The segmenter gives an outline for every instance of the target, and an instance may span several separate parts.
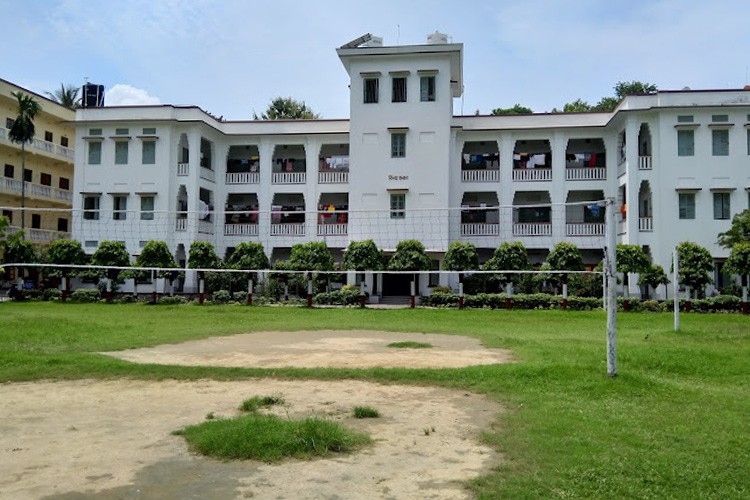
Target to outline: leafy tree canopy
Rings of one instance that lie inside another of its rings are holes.
[[[398,243],[394,254],[389,261],[387,266],[388,270],[401,271],[425,271],[430,269],[431,262],[422,243],[417,240],[405,240]]]
[[[212,243],[205,241],[194,241],[189,248],[188,263],[188,267],[192,269],[215,269],[221,267],[222,262],[216,253]]]
[[[721,246],[729,249],[733,248],[736,244],[744,242],[750,242],[750,209],[747,209],[739,213],[738,213],[733,216],[730,229],[725,232],[719,233],[717,243]]]
[[[242,242],[237,245],[235,250],[227,260],[228,266],[238,269],[254,270],[261,269],[268,269],[270,265],[269,260],[265,253],[263,245],[257,242]]]
[[[444,257],[443,268],[447,270],[456,271],[460,271],[475,270],[479,268],[479,260],[476,246],[470,243],[454,241],[450,244]]]
[[[352,241],[348,246],[343,259],[343,268],[347,270],[366,271],[375,271],[383,269],[383,253],[377,246],[372,239],[361,241]]]
[[[547,258],[547,262],[552,270],[565,271],[565,270],[576,271],[582,271],[584,268],[583,257],[578,247],[570,243],[564,242],[559,242],[553,249]],[[562,279],[563,284],[567,282],[567,274],[563,274]]]
[[[655,289],[660,285],[666,285],[670,282],[662,266],[658,265],[653,265],[639,275],[638,285],[643,286],[648,286]]]
[[[733,246],[730,254],[724,265],[724,272],[735,274],[742,276],[746,276],[750,275],[750,241],[740,242]]]
[[[484,265],[484,270],[526,270],[531,269],[531,265],[526,248],[522,243],[517,242],[503,242],[496,248],[491,257]],[[513,275],[500,274],[497,278],[503,282],[507,282],[513,279]]]
[[[294,270],[305,271],[329,271],[334,269],[334,262],[330,251],[324,242],[307,242],[293,245],[288,263],[289,267]]]
[[[35,130],[34,119],[41,110],[41,105],[31,96],[20,91],[10,93],[18,100],[17,111],[17,115],[8,133],[8,137],[12,142],[24,144],[29,142],[34,138]]]
[[[529,114],[533,113],[532,109],[517,103],[513,107],[509,108],[496,108],[491,111],[491,115],[501,115],[524,114]]]
[[[52,264],[77,265],[84,265],[89,262],[89,258],[82,247],[80,242],[76,240],[59,239],[51,242],[47,249],[47,261]],[[51,269],[45,272],[50,276],[61,276],[65,277],[71,274],[79,274],[76,272],[71,273],[71,269],[63,268],[59,270]]]
[[[91,261],[93,265],[104,266],[116,266],[121,267],[130,265],[130,256],[124,242],[118,241],[109,241],[105,240],[100,243],[97,249],[92,256]],[[106,275],[111,279],[115,279],[120,274],[120,270],[107,270]]]
[[[587,102],[579,98],[574,101],[567,103],[563,106],[562,112],[566,113],[575,113],[592,111],[592,106]],[[561,112],[558,108],[553,108],[552,113],[557,113]]]
[[[22,231],[18,231],[10,235],[3,243],[3,248],[4,252],[3,257],[5,263],[33,263],[38,261],[37,255],[33,246],[30,242],[23,239]]]
[[[701,289],[713,281],[710,274],[713,270],[713,259],[710,253],[706,248],[691,242],[683,242],[678,245],[677,250],[679,262],[679,272],[678,276],[681,283],[696,290]]]
[[[320,119],[320,114],[316,113],[302,101],[296,100],[290,97],[276,97],[270,103],[266,111],[259,116],[255,112],[253,115],[253,120],[305,120]]]
[[[45,92],[46,95],[53,101],[70,109],[75,109],[80,107],[81,99],[79,96],[80,88],[73,85],[66,85],[61,83],[60,88],[55,90],[54,92]]]
[[[616,255],[617,271],[625,274],[627,279],[627,273],[641,273],[647,271],[651,265],[648,257],[639,245],[619,244],[616,247]]]
[[[656,93],[658,87],[654,84],[646,83],[638,81],[631,81],[625,82],[619,81],[614,87],[616,98],[621,99],[629,95],[634,95],[651,94]]]
[[[133,264],[137,267],[177,268],[174,258],[165,241],[149,240],[144,246],[140,254]]]

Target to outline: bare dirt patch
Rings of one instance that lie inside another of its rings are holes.
[[[469,498],[463,482],[482,473],[501,459],[478,440],[478,433],[492,425],[502,407],[479,395],[437,388],[377,384],[357,381],[282,381],[268,379],[236,382],[200,381],[196,382],[84,381],[0,384],[0,469],[0,495],[4,498],[182,498],[220,499],[231,498]],[[217,417],[236,416],[238,404],[249,396],[282,393],[288,405],[274,410],[295,419],[316,414],[370,434],[375,444],[357,453],[310,461],[295,460],[273,465],[250,461],[221,462],[190,453],[182,437],[171,435],[172,431],[204,420],[210,411]],[[381,410],[381,419],[354,419],[351,412],[355,405],[367,405]]]
[[[203,366],[262,367],[272,368],[299,367],[368,368],[374,367],[397,368],[454,368],[475,365],[506,363],[512,360],[510,352],[502,349],[490,349],[483,347],[478,339],[455,335],[362,331],[323,331],[276,332],[261,332],[203,339],[174,344],[104,353],[130,362]],[[387,347],[389,343],[403,341],[429,343],[434,347],[423,349],[403,349]]]

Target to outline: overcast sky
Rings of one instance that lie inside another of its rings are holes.
[[[60,83],[80,85],[86,80],[106,86],[108,104],[161,103],[195,105],[227,119],[248,119],[264,110],[275,96],[290,96],[304,101],[325,118],[348,118],[348,77],[335,52],[335,48],[367,32],[383,37],[385,45],[421,44],[432,31],[447,32],[452,42],[464,44],[464,96],[454,101],[455,114],[489,113],[491,109],[521,103],[540,113],[578,98],[594,103],[612,92],[617,81],[638,80],[655,84],[661,89],[706,89],[741,88],[748,83],[750,60],[750,0],[510,0],[449,2],[442,0],[379,0],[372,2],[333,1],[165,0],[94,1],[90,0],[0,0],[6,20],[0,59],[0,77],[39,93],[60,87]]]

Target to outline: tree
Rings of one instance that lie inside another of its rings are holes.
[[[3,243],[3,255],[4,263],[32,263],[37,262],[38,258],[35,250],[31,243],[27,241],[23,238],[23,232],[19,231],[10,235]],[[22,278],[23,268],[18,267],[18,276]]]
[[[334,262],[330,251],[324,242],[309,242],[296,244],[292,246],[290,256],[288,263],[291,269],[301,271],[332,271],[334,268]]]
[[[134,267],[157,268],[177,268],[174,258],[165,241],[149,240],[145,245],[133,264]],[[157,276],[168,279],[171,289],[172,279],[172,272],[168,271],[159,271]],[[136,271],[132,277],[137,281],[143,272]],[[156,285],[154,282],[153,297],[153,302],[156,302]]]
[[[719,233],[717,243],[724,248],[731,249],[738,243],[746,242],[750,242],[750,209],[747,209],[738,213],[733,216],[730,229],[725,232]]]
[[[22,177],[25,170],[25,162],[26,156],[25,145],[33,140],[35,133],[34,119],[41,110],[41,106],[32,96],[23,93],[19,91],[10,93],[18,100],[17,109],[17,116],[8,132],[8,137],[12,142],[21,144],[22,152],[22,169],[21,167]],[[21,238],[24,238],[25,220],[25,183],[22,178],[21,187]]]
[[[320,118],[320,114],[316,113],[302,101],[296,100],[290,97],[276,97],[269,105],[266,111],[259,116],[253,112],[253,120],[311,120]]]
[[[592,107],[592,111],[607,112],[612,112],[616,108],[620,101],[620,99],[613,97],[603,97],[597,104]]]
[[[651,265],[648,269],[640,273],[638,281],[638,285],[643,286],[650,287],[655,290],[661,285],[668,285],[670,282],[662,266],[656,265]]]
[[[350,242],[344,255],[342,266],[345,270],[364,271],[377,271],[383,269],[383,253],[376,245],[372,239],[361,241],[354,241]]]
[[[405,240],[398,243],[395,253],[388,262],[387,269],[395,271],[425,271],[430,269],[431,262],[422,243],[417,240]]]
[[[80,107],[81,99],[79,96],[80,88],[73,85],[66,85],[61,83],[60,88],[52,92],[45,92],[46,95],[53,101],[70,109],[75,109]]]
[[[521,105],[521,104],[516,103],[513,107],[509,108],[496,108],[491,111],[491,115],[504,115],[527,114],[531,114],[533,113],[532,109]]]
[[[237,246],[232,254],[227,260],[227,265],[232,268],[250,270],[268,269],[270,265],[269,260],[265,253],[263,244],[255,242],[240,242]]]
[[[49,263],[61,265],[84,265],[88,263],[89,258],[78,240],[72,240],[61,239],[51,242],[47,249],[47,259]],[[70,287],[68,277],[76,273],[67,268],[62,268],[59,270],[49,270],[46,275],[52,276],[59,275],[65,279],[64,288],[62,292],[63,300],[66,300]]]
[[[614,87],[616,98],[621,99],[629,95],[637,95],[652,94],[657,92],[657,86],[654,84],[646,83],[638,81],[633,81],[625,82],[619,81]]]
[[[484,265],[484,270],[505,270],[509,271],[518,270],[527,270],[531,269],[531,265],[526,248],[522,243],[517,242],[503,242],[496,248],[491,257]],[[501,273],[497,277],[502,283],[507,284],[513,281],[513,275]]]
[[[572,102],[566,103],[563,108],[563,113],[574,113],[587,112],[592,110],[592,106],[587,102],[579,98]]]
[[[551,270],[564,271],[582,271],[584,267],[582,255],[578,247],[570,243],[560,242],[553,249],[548,256],[547,261]],[[566,287],[568,280],[568,274],[564,273],[559,277],[562,284]]]
[[[713,259],[710,253],[706,248],[691,242],[683,242],[678,245],[677,250],[679,262],[679,271],[678,275],[680,283],[684,284],[688,289],[688,297],[690,297],[691,288],[697,292],[713,281],[709,274],[713,271]]]
[[[750,241],[740,242],[734,245],[729,256],[724,265],[724,272],[740,275],[743,289],[743,313],[748,314],[747,295],[748,280],[750,276]]]
[[[93,265],[100,266],[105,266],[124,267],[130,265],[130,256],[124,242],[118,241],[109,241],[105,240],[100,243],[97,249],[92,256],[91,261]],[[111,280],[116,280],[121,272],[121,270],[115,269],[107,269],[105,275]]]
[[[647,256],[640,246],[636,245],[622,244],[616,245],[616,255],[617,271],[623,274],[624,293],[626,300],[629,296],[629,273],[641,273],[647,271],[650,266],[650,262]]]
[[[447,270],[456,271],[465,271],[479,269],[479,260],[476,246],[470,243],[465,243],[454,241],[449,246],[445,255],[443,263],[443,268]],[[459,281],[463,282],[463,273],[459,273]]]

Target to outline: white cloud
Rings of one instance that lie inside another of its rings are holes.
[[[105,106],[112,106],[147,105],[161,104],[160,98],[151,95],[145,90],[125,84],[116,84],[107,90],[105,88]]]

